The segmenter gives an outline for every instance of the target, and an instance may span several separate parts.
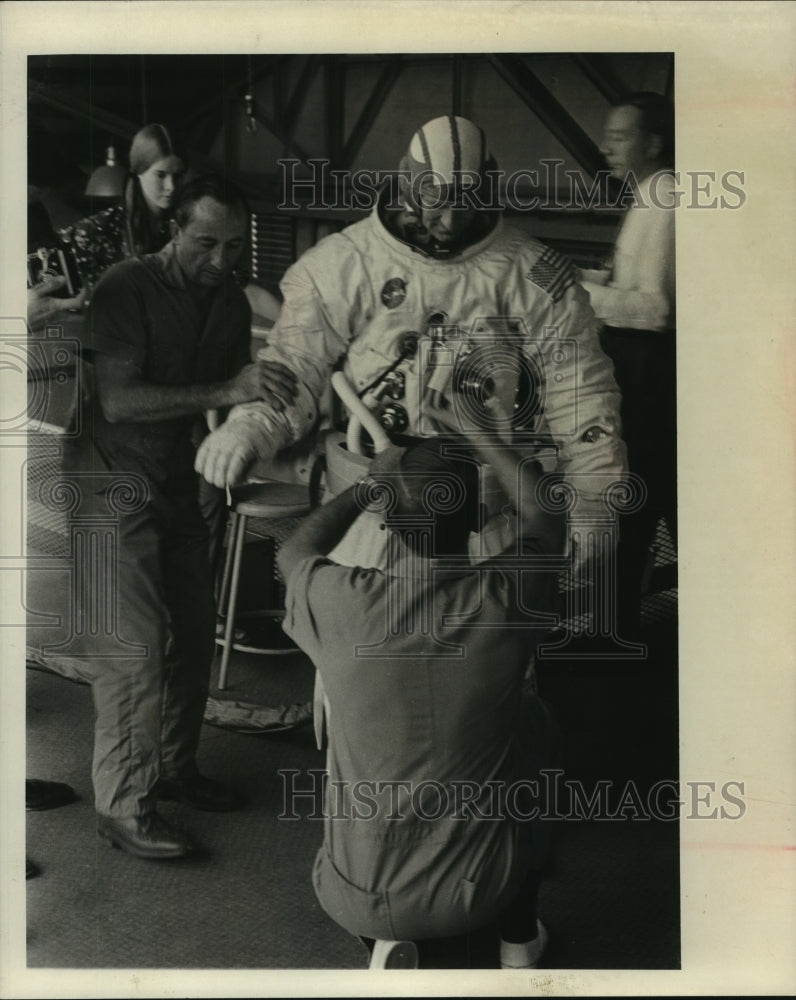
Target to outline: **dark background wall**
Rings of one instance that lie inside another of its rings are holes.
[[[354,208],[325,211],[310,207],[308,192],[298,211],[285,212],[281,159],[297,159],[296,176],[311,176],[307,161],[318,157],[340,171],[395,169],[411,134],[426,120],[449,112],[470,117],[485,129],[492,152],[503,171],[538,170],[542,160],[560,160],[559,184],[568,188],[566,170],[579,175],[587,187],[604,164],[597,148],[610,101],[628,90],[648,89],[672,95],[674,86],[674,57],[667,53],[595,53],[487,54],[462,55],[123,55],[30,56],[29,61],[29,180],[47,190],[43,198],[55,226],[65,226],[103,205],[87,201],[82,192],[92,169],[104,161],[106,146],[113,144],[119,162],[126,163],[131,138],[144,122],[164,122],[196,171],[220,169],[239,182],[249,195],[258,223],[253,249],[256,281],[274,290],[288,263],[321,237],[363,214]],[[606,253],[615,236],[616,214],[602,210],[535,211],[512,212],[523,226],[588,267]],[[544,201],[552,195],[541,171],[538,189],[525,180],[517,189],[526,204],[535,194]],[[560,190],[560,201],[566,204],[569,190]]]

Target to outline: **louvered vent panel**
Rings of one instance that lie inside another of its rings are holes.
[[[285,272],[296,258],[296,236],[295,232],[296,220],[279,216],[254,213],[252,217],[251,240],[252,253],[251,266],[251,276],[254,281],[266,287],[278,285]]]

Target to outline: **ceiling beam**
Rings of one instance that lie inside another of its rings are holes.
[[[319,56],[310,54],[306,59],[298,80],[288,101],[285,113],[289,128],[292,128],[292,123],[299,117],[304,105],[310,87],[320,64]]]
[[[230,95],[225,102],[222,118],[222,138],[224,157],[225,162],[229,163],[236,162],[237,154],[239,130],[239,104]]]
[[[285,157],[292,153],[305,164],[311,155],[294,140],[281,130],[273,118],[264,111],[255,101],[253,104],[253,116],[255,120],[270,132],[284,145],[285,153]]]
[[[216,92],[211,97],[187,110],[183,120],[187,127],[200,122],[210,113],[217,112],[222,102],[226,102],[230,95],[239,91],[249,83],[249,71],[248,67],[233,75],[224,85],[220,93]],[[271,60],[260,66],[257,71],[252,73],[252,80],[256,80],[273,70],[274,65]]]
[[[186,135],[190,135],[196,148],[212,145],[220,130],[220,120],[228,114],[231,106],[240,94],[241,100],[243,88],[248,89],[249,79],[249,65],[246,69],[234,74],[221,89],[199,104],[192,106],[189,113],[181,117]],[[274,70],[274,62],[270,60],[250,75],[253,81]]]
[[[285,112],[287,99],[285,83],[286,70],[290,57],[277,56],[273,72],[272,95],[272,116],[281,133],[285,133]]]
[[[113,136],[130,141],[139,130],[139,126],[125,119],[97,107],[77,97],[60,94],[42,83],[30,80],[28,92],[29,99],[45,104],[71,117],[89,122],[94,130],[104,131]],[[262,197],[262,190],[234,168],[206,155],[195,149],[187,150],[188,163],[194,168],[208,172],[220,172],[240,187],[248,197]]]
[[[326,135],[325,140],[326,149],[332,168],[341,168],[343,159],[345,106],[344,102],[345,84],[345,65],[343,59],[336,55],[324,56],[324,98]]]
[[[548,130],[585,170],[593,176],[605,168],[605,163],[595,143],[542,83],[530,69],[523,57],[510,55],[488,55],[488,61]]]
[[[284,101],[284,94],[281,76],[287,61],[285,57],[272,57],[265,66],[251,74],[252,83],[270,72],[274,74],[273,91],[273,114],[268,114],[257,100],[256,94],[252,88],[252,99],[253,117],[277,139],[283,144],[285,157],[293,154],[301,161],[306,163],[310,155],[305,149],[294,140],[289,108],[280,114]],[[230,96],[233,103],[237,100],[242,108],[243,82],[248,86],[249,79],[248,74],[242,81],[238,80],[224,91]]]
[[[669,61],[667,69],[667,74],[664,93],[667,98],[672,102],[674,98],[675,72],[675,65],[673,54],[669,56]]]
[[[452,115],[460,117],[463,115],[464,95],[464,57],[459,54],[453,56],[452,79]]]
[[[355,124],[352,129],[342,153],[342,167],[347,169],[351,167],[384,104],[389,93],[403,70],[403,61],[401,56],[392,56],[385,65]]]
[[[45,104],[71,117],[87,121],[93,126],[94,130],[104,131],[121,138],[131,140],[140,127],[110,112],[106,112],[79,98],[61,93],[37,81],[29,80],[28,87],[29,100]]]
[[[571,57],[582,72],[608,102],[612,104],[620,99],[629,89],[615,72],[610,64],[608,56],[597,54],[579,54]]]
[[[303,109],[311,86],[321,61],[317,55],[311,55],[306,57],[302,70],[291,94],[286,103],[284,114],[283,151],[283,157],[288,158],[291,153],[296,151],[294,140],[296,125]]]

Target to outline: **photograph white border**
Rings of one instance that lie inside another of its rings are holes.
[[[49,53],[186,53],[663,51],[675,53],[678,168],[682,170],[743,171],[746,202],[739,211],[683,210],[677,220],[678,285],[679,555],[681,780],[744,781],[747,809],[742,821],[682,821],[682,971],[541,970],[537,973],[411,972],[402,973],[200,970],[25,970],[23,777],[24,745],[24,628],[1,628],[2,682],[0,997],[448,995],[788,995],[796,989],[796,851],[794,847],[794,609],[796,602],[794,495],[796,364],[793,282],[795,251],[793,62],[796,8],[792,2],[530,2],[418,0],[252,0],[248,2],[153,2],[4,3],[0,6],[2,61],[0,316],[7,329],[25,316],[24,183],[26,168],[26,56]],[[0,561],[20,547],[23,499],[4,492]],[[0,581],[1,622],[19,603],[19,574],[10,569]],[[2,483],[18,482],[25,449],[0,448]]]

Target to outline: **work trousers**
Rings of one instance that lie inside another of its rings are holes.
[[[140,656],[100,657],[94,664],[92,688],[96,714],[93,778],[97,812],[116,818],[139,816],[155,809],[155,786],[160,775],[175,780],[193,773],[208,692],[210,669],[214,653],[215,615],[212,574],[208,552],[208,530],[193,494],[159,499],[139,511],[119,517],[116,580],[118,630],[122,640],[143,646]],[[169,636],[172,644],[167,657]]]
[[[510,941],[528,941],[535,934],[537,897],[543,871],[549,859],[553,826],[558,808],[564,805],[548,798],[544,771],[560,770],[561,749],[559,728],[548,706],[531,691],[522,692],[512,749],[512,780],[518,783],[511,800],[515,816],[467,819],[468,824],[518,823],[518,837],[507,837],[502,843],[510,855],[491,854],[476,877],[470,863],[462,855],[454,838],[449,845],[457,849],[455,857],[434,836],[420,837],[409,848],[406,841],[381,833],[378,845],[388,864],[377,866],[380,872],[394,868],[388,856],[393,852],[422,859],[429,868],[426,880],[420,875],[396,892],[384,875],[368,888],[360,888],[350,880],[351,872],[339,872],[332,859],[329,830],[335,819],[327,820],[325,842],[319,851],[313,869],[313,885],[322,908],[342,926],[365,941],[397,938],[432,942],[421,949],[422,954],[429,957],[442,942],[465,941],[468,933],[477,933],[498,919]],[[444,873],[450,891],[436,893],[433,910],[427,903],[427,883],[433,875],[431,863]],[[522,868],[515,884],[501,887],[504,903],[490,890],[501,883],[493,873]],[[471,844],[476,853],[482,844],[473,827]],[[453,925],[468,928],[454,937],[450,929]],[[328,724],[336,725],[332,715]]]
[[[212,485],[202,478],[199,484],[198,504],[203,518],[208,528],[208,549],[209,559],[214,578],[217,578],[221,564],[228,517],[228,511],[226,491]]]
[[[659,520],[664,517],[675,544],[677,539],[676,375],[675,333],[604,327],[601,333],[601,346],[614,363],[615,378],[621,393],[621,417],[624,437],[627,447],[629,471],[641,477],[646,487],[646,498],[639,509],[620,516],[617,558],[619,624],[634,627],[638,624],[644,574]]]

